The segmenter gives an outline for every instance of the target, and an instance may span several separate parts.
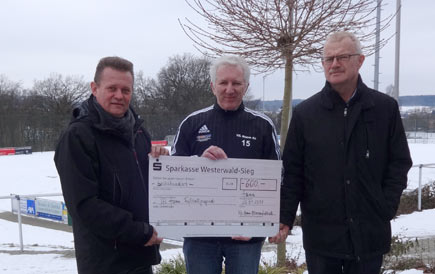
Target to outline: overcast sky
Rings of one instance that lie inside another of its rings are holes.
[[[32,86],[34,80],[42,80],[49,77],[51,73],[79,76],[83,75],[85,80],[91,81],[98,60],[103,56],[116,55],[129,59],[134,63],[136,71],[142,70],[145,76],[155,78],[157,73],[167,62],[169,57],[190,53],[200,56],[179,25],[178,20],[187,17],[195,21],[198,17],[183,0],[161,0],[157,1],[131,0],[118,1],[112,0],[1,0],[0,12],[0,73],[13,81],[20,81],[26,89]],[[435,27],[434,21],[435,0],[402,0],[402,15],[400,75],[400,95],[435,95],[435,88],[433,83],[435,54]],[[324,83],[323,73],[299,73],[295,78],[293,98],[306,98],[320,90]],[[384,92],[387,86],[394,83],[394,38],[381,50],[380,77],[380,91]],[[265,100],[282,99],[284,78],[282,70],[265,77]],[[373,57],[367,57],[360,73],[367,85],[373,86],[374,62]],[[251,78],[251,90],[256,98],[263,98],[263,74]],[[386,0],[388,5],[382,14],[395,10],[396,0]],[[394,32],[394,22],[384,37]]]

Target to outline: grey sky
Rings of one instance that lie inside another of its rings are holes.
[[[186,17],[195,20],[199,17],[181,0],[152,1],[136,0],[117,1],[113,0],[3,0],[0,9],[0,74],[7,76],[10,80],[22,82],[24,87],[28,88],[32,86],[34,80],[42,80],[52,73],[59,73],[63,75],[83,75],[85,80],[91,81],[97,61],[103,56],[116,55],[129,59],[134,63],[136,71],[142,70],[147,77],[155,77],[158,72],[167,62],[168,58],[177,54],[190,53],[199,56],[192,43],[183,32],[178,23],[178,18]],[[434,76],[433,62],[435,61],[435,30],[433,20],[435,5],[435,0],[402,0],[402,14],[400,88],[401,95],[420,95],[435,94],[435,89],[431,81]],[[324,83],[323,73],[299,73],[295,78],[293,98],[306,98],[320,90]],[[380,90],[384,92],[386,87],[394,82],[394,39],[381,51],[380,78]],[[283,71],[278,71],[265,78],[265,100],[282,99],[283,89]],[[367,57],[361,72],[363,79],[369,86],[373,86],[373,57]],[[251,77],[251,90],[255,97],[259,98],[263,97],[263,75]],[[395,9],[396,0],[387,0],[388,5],[383,14]],[[386,35],[394,32],[394,21]]]

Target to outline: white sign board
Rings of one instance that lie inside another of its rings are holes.
[[[262,237],[273,236],[278,232],[279,226],[281,171],[282,161],[276,160],[227,159],[213,161],[203,157],[161,156],[157,159],[150,157],[149,176],[149,194],[150,224],[154,226],[161,237],[177,239],[184,237],[222,237],[233,236]]]
[[[55,220],[62,221],[63,219],[63,203],[60,201],[56,201],[39,198],[35,200],[36,216],[50,219]]]

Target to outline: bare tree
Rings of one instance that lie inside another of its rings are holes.
[[[70,76],[64,77],[59,74],[53,74],[45,80],[35,81],[33,88],[29,94],[28,99],[32,101],[40,101],[40,104],[36,105],[33,111],[40,114],[40,121],[38,121],[39,129],[32,126],[34,139],[40,140],[41,150],[53,149],[58,137],[69,121],[71,117],[72,109],[86,98],[90,93],[89,83],[83,80],[83,76]],[[42,139],[39,137],[43,135],[47,136]]]
[[[174,135],[179,124],[188,114],[203,107],[211,105],[214,101],[214,96],[210,89],[210,83],[209,70],[210,62],[205,58],[199,58],[189,54],[171,56],[167,63],[159,72],[156,79],[152,79],[146,78],[140,73],[136,75],[135,84],[135,103],[138,110],[153,138],[162,138],[166,135]]]
[[[41,95],[46,98],[46,103],[47,111],[54,111],[55,113],[70,114],[73,107],[85,99],[90,93],[89,83],[83,80],[83,76],[78,77],[70,76],[64,77],[60,74],[52,74],[51,76],[43,80],[35,82],[33,90],[36,94]]]
[[[144,76],[143,71],[139,71],[135,76],[134,85],[134,90],[131,103],[134,109],[138,111],[146,112],[153,109],[154,104],[151,103],[152,92],[152,88],[154,84],[154,80],[150,78]]]
[[[285,83],[283,99],[283,112],[281,124],[281,137],[285,140],[288,126],[291,116],[292,86],[292,73],[296,70],[303,71],[312,68],[319,69],[320,60],[324,40],[331,32],[346,30],[355,32],[363,42],[373,40],[375,33],[375,11],[378,4],[378,0],[185,0],[189,6],[197,12],[205,21],[207,27],[203,27],[186,17],[185,22],[180,21],[183,30],[194,43],[199,51],[208,56],[214,56],[224,54],[237,54],[242,56],[259,72],[272,71],[279,68],[285,68]],[[391,19],[391,16],[383,20],[383,29],[387,26]],[[375,48],[373,44],[365,48],[370,54]],[[383,39],[380,44],[384,45],[388,39]]]
[[[303,71],[311,68],[318,69],[324,40],[331,32],[347,30],[354,32],[362,41],[371,41],[375,36],[375,19],[378,0],[185,0],[190,7],[204,20],[206,24],[198,24],[187,18],[179,22],[184,31],[195,44],[198,50],[207,56],[213,56],[225,54],[237,54],[242,56],[259,72],[273,71],[279,68],[285,68],[285,80],[281,121],[281,140],[285,141],[289,123],[291,119],[291,111],[293,71],[298,70]],[[390,23],[392,15],[382,21],[383,29]],[[364,49],[370,53],[375,49],[375,44]],[[283,262],[283,251],[279,252],[279,262]],[[381,46],[386,43],[388,39],[381,41]]]
[[[176,56],[169,58],[168,64],[158,72],[156,84],[154,92],[154,96],[158,101],[162,108],[169,112],[186,115],[200,108],[204,107],[213,103],[214,97],[210,89],[210,80],[209,73],[210,61],[204,58],[198,58],[189,54],[185,54],[181,56]]]
[[[11,81],[4,75],[0,75],[0,141],[0,147],[7,146],[15,146],[20,144],[20,140],[22,135],[19,129],[19,118],[17,114],[17,107],[19,104],[21,95],[23,90],[20,83]]]

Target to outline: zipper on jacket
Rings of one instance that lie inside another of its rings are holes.
[[[145,182],[143,174],[141,168],[140,164],[138,160],[136,150],[133,148],[132,150],[133,152],[137,167],[138,167],[139,174],[142,182],[142,185],[144,189],[145,193],[147,193],[147,190],[145,186]]]
[[[121,204],[121,197],[122,197],[121,193],[121,189],[122,189],[120,184],[120,180],[118,174],[119,173],[115,170],[114,169],[113,182],[113,194],[112,199],[115,204]],[[116,196],[117,192],[116,189],[117,185],[119,188],[119,201],[116,201]]]
[[[366,140],[365,139],[366,143],[366,151],[365,158],[368,159],[370,158],[370,154],[369,137],[369,132],[367,124],[364,124],[365,128]],[[364,118],[364,115],[363,116]]]
[[[347,117],[348,109],[348,105],[346,105],[346,107],[344,109],[344,117]]]

